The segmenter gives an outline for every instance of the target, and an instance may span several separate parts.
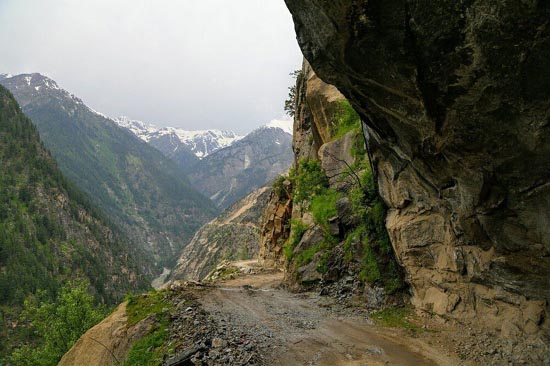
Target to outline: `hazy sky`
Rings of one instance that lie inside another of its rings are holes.
[[[9,0],[0,0],[0,73],[40,72],[56,80],[60,86],[80,97],[91,107],[110,116],[124,115],[163,126],[171,125],[189,129],[222,128],[245,132],[283,115],[282,106],[292,80],[287,74],[301,66],[301,55],[296,42],[291,17],[282,0]]]

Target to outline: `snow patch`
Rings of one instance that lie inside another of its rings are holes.
[[[113,119],[100,112],[99,112],[88,106],[86,106],[90,112],[91,112],[108,120],[115,122]],[[75,100],[76,103],[77,101],[77,104],[84,104],[81,100],[73,96]]]
[[[45,76],[43,81],[46,87],[53,90],[61,90],[55,81],[46,77]]]
[[[132,120],[126,117],[120,117],[114,120],[120,126],[128,129],[141,139],[148,142],[152,139],[168,135],[171,140],[176,139],[181,144],[185,145],[190,148],[193,153],[199,158],[204,158],[213,152],[230,145],[244,137],[236,134],[231,131],[226,131],[214,129],[208,130],[200,130],[190,131],[173,127],[166,127],[160,128],[155,125],[136,120]]]

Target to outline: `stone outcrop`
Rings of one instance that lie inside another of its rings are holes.
[[[283,248],[284,242],[288,239],[290,231],[289,222],[292,213],[291,184],[287,179],[281,182],[281,189],[272,191],[260,222],[260,243],[259,258],[264,266],[282,266],[284,262]]]
[[[266,186],[253,192],[234,204],[219,216],[199,229],[191,241],[181,253],[176,266],[169,279],[176,280],[201,280],[207,275],[224,259],[230,260],[254,258],[258,256],[259,247],[258,243],[260,236],[260,218],[267,204],[272,190]]]
[[[295,162],[304,159],[316,159],[319,149],[322,145],[330,140],[331,130],[334,126],[334,114],[338,112],[337,106],[339,101],[346,99],[335,87],[320,80],[310,66],[308,62],[304,59],[302,70],[298,75],[296,92],[294,125],[292,146],[294,151]]]
[[[85,333],[61,359],[58,366],[73,366],[77,365],[96,366],[111,366],[120,365],[125,359],[133,343],[145,336],[154,323],[151,318],[147,318],[132,326],[128,326],[126,311],[126,303],[122,303],[111,315]]]
[[[323,145],[331,140],[331,132],[335,125],[335,115],[338,111],[338,103],[346,99],[335,87],[320,80],[305,59],[301,71],[297,76],[296,89],[295,111],[293,132],[292,147],[294,154],[294,167],[302,160],[319,159],[319,151]],[[298,209],[293,210],[292,191],[293,187],[288,180],[281,183],[285,186],[273,192],[262,219],[260,254],[259,258],[266,265],[283,265],[285,261],[283,246],[290,236],[290,218],[304,219]],[[328,161],[334,162],[334,158],[326,159],[328,165]],[[329,149],[327,153],[334,152],[334,149]]]
[[[350,131],[341,138],[334,141],[328,142],[321,146],[318,152],[318,155],[321,162],[321,165],[329,180],[330,186],[335,188],[338,190],[346,190],[351,188],[355,182],[354,176],[350,172],[351,167],[354,163],[355,159],[352,155],[352,149],[356,135],[355,131]]]
[[[336,86],[350,101],[364,121],[381,195],[390,209],[386,224],[396,253],[406,271],[417,308],[455,319],[476,321],[504,335],[531,334],[549,331],[550,269],[550,74],[548,63],[550,52],[550,4],[542,1],[463,1],[345,0],[339,1],[285,0],[294,18],[299,43],[305,56],[321,79]]]
[[[373,308],[379,308],[400,300],[403,286],[402,275],[392,253],[382,219],[374,219],[375,213],[383,219],[385,210],[372,186],[373,182],[361,129],[360,119],[346,99],[337,89],[318,78],[308,62],[304,61],[301,72],[297,73],[293,140],[294,166],[289,175],[276,181],[270,203],[265,210],[261,236],[260,259],[267,264],[284,264],[286,286],[298,291],[316,288],[322,293],[342,297],[355,296],[364,300]],[[372,302],[368,292],[382,292],[383,296]]]

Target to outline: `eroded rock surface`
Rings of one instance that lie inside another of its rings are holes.
[[[257,257],[259,249],[260,229],[260,219],[270,197],[271,189],[266,186],[251,193],[230,207],[222,214],[199,229],[191,241],[184,249],[180,255],[177,264],[170,277],[173,280],[201,280],[223,260],[228,259],[232,260],[239,259],[243,260]]]
[[[291,184],[288,180],[281,182],[280,191],[272,190],[260,222],[260,242],[259,257],[262,263],[267,266],[282,266],[284,263],[283,246],[289,235],[289,221],[292,214],[292,201],[290,197],[291,188]]]
[[[128,326],[128,318],[126,314],[126,303],[122,303],[111,315],[85,333],[77,342],[63,357],[57,366],[73,366],[77,365],[96,366],[101,366],[120,365],[125,358],[133,343],[145,336],[153,325],[154,321],[148,318],[132,326]]]
[[[305,56],[321,79],[336,86],[349,99],[364,121],[381,194],[390,209],[387,224],[393,246],[407,273],[417,307],[446,317],[475,320],[504,335],[532,334],[549,331],[550,269],[550,70],[548,63],[550,52],[550,3],[539,1],[460,1],[350,0],[332,1],[310,0],[285,0],[293,15],[299,42]]]

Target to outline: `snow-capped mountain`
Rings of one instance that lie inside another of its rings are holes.
[[[155,145],[155,141],[161,140],[169,142],[174,152],[183,147],[194,153],[199,158],[203,158],[220,149],[229,146],[244,137],[230,131],[224,131],[215,129],[207,130],[188,131],[183,129],[171,127],[160,127],[140,121],[128,119],[127,117],[120,117],[115,120],[117,124],[132,131],[135,135],[145,141]]]
[[[82,100],[69,92],[59,87],[55,81],[48,77],[38,73],[32,73],[30,74],[22,74],[13,76],[9,74],[0,74],[0,79],[3,85],[7,87],[13,94],[17,94],[17,99],[19,104],[23,108],[32,101],[39,99],[43,99],[45,95],[61,103],[67,101],[71,101],[76,106],[84,108],[96,114],[100,114],[84,104]],[[74,113],[74,110],[68,110],[67,113]]]
[[[288,121],[272,121],[266,125],[259,127],[231,145],[215,152],[201,160],[188,171],[188,176],[195,187],[220,207],[225,208],[242,198],[252,191],[268,184],[279,175],[287,171],[293,162],[292,137]]]
[[[55,107],[63,111],[71,121],[84,122],[83,126],[88,126],[85,121],[98,118],[110,126],[102,126],[110,130],[109,135],[118,135],[123,128],[126,136],[131,137],[128,132],[160,151],[167,157],[176,162],[182,172],[187,175],[196,189],[211,199],[220,207],[226,207],[245,196],[253,190],[267,184],[290,167],[293,157],[291,146],[292,142],[292,120],[274,120],[256,129],[245,136],[241,136],[231,131],[212,130],[190,131],[172,127],[160,127],[147,123],[123,117],[112,119],[90,108],[79,98],[59,87],[55,81],[39,74],[26,74],[13,77],[1,74],[0,81],[16,94],[20,105],[24,108],[28,105],[46,105],[50,109]],[[44,135],[56,135],[53,129],[44,128],[40,133]]]
[[[220,207],[227,207],[252,191],[266,184],[289,168],[293,159],[292,148],[291,150],[293,124],[293,120],[273,120],[244,136],[240,136],[232,132],[216,130],[188,131],[171,127],[162,128],[140,121],[121,117],[115,120],[118,125],[129,130],[179,164],[199,191],[210,198]]]

